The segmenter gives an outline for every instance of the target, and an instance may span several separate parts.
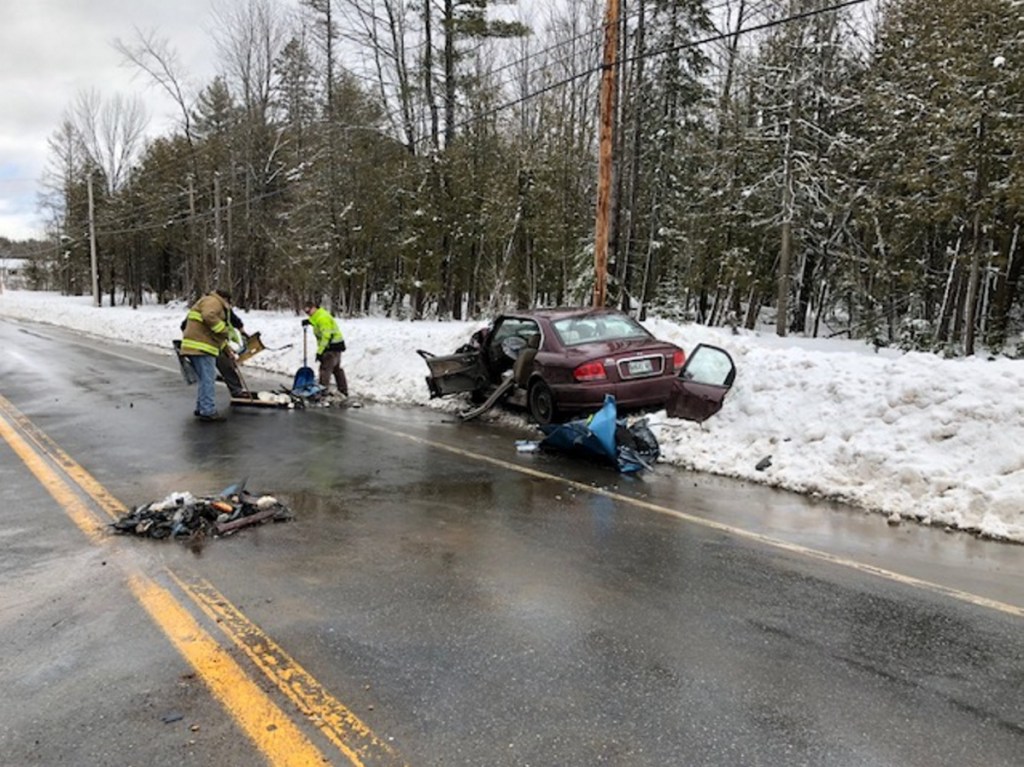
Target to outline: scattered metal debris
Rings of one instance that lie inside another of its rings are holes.
[[[188,539],[229,535],[242,528],[270,520],[276,522],[292,520],[294,516],[290,510],[274,496],[250,493],[244,489],[244,481],[226,489],[218,496],[197,498],[188,492],[175,492],[160,501],[139,506],[111,524],[114,533],[159,539],[169,538]]]

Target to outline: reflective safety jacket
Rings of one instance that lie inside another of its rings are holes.
[[[187,355],[207,354],[216,357],[228,341],[231,327],[228,321],[230,310],[229,304],[219,294],[211,293],[203,297],[193,305],[187,315],[181,347],[181,353]]]
[[[322,307],[318,307],[308,318],[318,343],[317,348],[317,355],[323,354],[328,347],[343,340],[343,335],[332,315]]]

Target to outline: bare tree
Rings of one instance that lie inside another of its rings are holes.
[[[215,212],[220,210],[224,196],[243,199],[245,236],[240,238],[237,270],[225,258],[225,242],[219,233],[215,241],[217,252],[215,276],[226,281],[228,273],[238,273],[241,284],[234,286],[246,303],[262,303],[261,289],[275,269],[273,259],[278,251],[273,244],[275,197],[280,190],[285,163],[281,157],[283,126],[278,124],[275,97],[276,64],[282,59],[286,45],[291,38],[292,28],[279,6],[268,0],[248,0],[237,3],[221,2],[213,11],[217,30],[214,37],[226,81],[231,91],[239,97],[241,114],[226,157],[214,172],[221,174],[206,181],[215,188]]]
[[[118,38],[114,42],[114,46],[126,60],[148,75],[154,83],[169,95],[181,112],[181,127],[190,145],[193,139],[191,112],[195,98],[189,94],[178,60],[177,54],[166,39],[158,38],[154,32],[144,33],[136,27],[134,43],[127,43]]]
[[[229,83],[236,85],[244,105],[260,119],[266,121],[271,106],[275,63],[289,37],[289,28],[282,14],[271,0],[248,0],[243,3],[220,3],[214,10],[217,32],[214,36],[218,51]]]
[[[85,188],[83,182],[87,159],[79,132],[69,117],[65,116],[59,127],[48,139],[49,158],[43,177],[45,192],[42,205],[50,210],[58,251],[56,267],[58,283],[63,293],[79,295],[88,281],[88,257],[86,247]]]
[[[138,96],[128,97],[117,94],[105,102],[96,90],[80,91],[75,102],[72,120],[93,166],[102,171],[107,193],[112,194],[121,189],[128,183],[131,165],[142,147],[148,120],[144,106]]]
[[[413,26],[417,18],[412,3],[407,0],[339,0],[342,23],[339,27],[339,36],[356,45],[357,49],[365,52],[367,64],[381,103],[385,106],[393,134],[401,137],[410,154],[416,154],[419,133],[420,117],[417,113],[417,94],[419,90],[413,81],[414,57],[421,48],[409,44],[416,31]]]

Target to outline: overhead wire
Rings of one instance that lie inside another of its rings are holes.
[[[744,36],[827,13],[835,12],[867,3],[873,0],[845,0],[841,2],[768,20],[749,26],[726,31],[716,30],[714,34],[674,45],[658,48],[617,59],[612,65],[624,65],[698,47],[718,44],[735,37]],[[606,64],[602,63],[530,90],[526,93],[456,122],[455,127],[461,129],[533,100],[572,83],[595,75],[604,69]],[[532,52],[504,64],[487,74],[497,74],[538,59],[542,56],[603,33],[605,24],[601,24],[538,51]],[[206,210],[184,218],[164,222],[129,226],[98,231],[97,236],[111,236],[152,231],[193,221],[202,221],[214,216],[216,211]],[[274,190],[269,192],[248,196],[231,204],[231,210],[285,194],[286,190]],[[180,203],[183,191],[145,203],[148,209],[154,212],[165,205]],[[137,209],[121,221],[147,214],[147,208],[140,213]],[[370,77],[347,70],[355,78],[370,81]],[[726,8],[728,4],[724,1],[710,10],[717,11]],[[498,81],[496,91],[512,86]],[[429,140],[429,135],[417,139],[417,146]],[[635,10],[627,14],[626,19],[637,16],[640,11]],[[397,83],[385,82],[387,87],[397,87]],[[371,79],[376,87],[382,84],[376,79]],[[564,63],[567,59],[556,59],[554,63]],[[116,225],[118,218],[107,222]],[[166,167],[173,167],[169,160]],[[227,206],[221,206],[221,210],[227,210]]]
[[[737,35],[743,35],[766,30],[826,13],[836,11],[873,1],[871,0],[846,0],[829,6],[798,13],[778,19],[766,21],[753,26],[727,32],[717,32],[713,35],[701,39],[662,48],[618,59],[611,64],[614,66],[636,62],[642,59],[650,58],[693,48],[715,42],[722,41]],[[605,67],[604,63],[575,74],[485,111],[459,123],[457,127],[463,127],[478,119],[490,117],[499,112],[513,107],[575,81],[601,72]]]
[[[512,67],[521,65],[540,58],[546,54],[568,46],[585,38],[603,34],[604,24],[600,23],[567,39],[515,59],[487,73],[489,75],[497,74]],[[347,67],[343,70],[353,78],[377,85],[381,84],[379,78],[373,77],[356,72]],[[148,167],[158,172],[162,169],[174,167],[172,160],[164,164],[153,164]],[[639,15],[640,11],[632,10],[623,17],[626,21]],[[720,4],[709,9],[712,13],[726,7],[728,3],[724,0]],[[399,87],[399,83],[391,81],[384,81],[384,85],[394,88]],[[499,82],[494,87],[500,92],[508,83]],[[554,63],[565,63],[569,58],[556,59]],[[424,43],[414,47],[422,48]],[[588,74],[594,71],[588,69]]]

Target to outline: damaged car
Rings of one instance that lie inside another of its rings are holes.
[[[460,414],[463,419],[473,418],[500,403],[522,408],[540,425],[560,422],[571,416],[599,410],[610,394],[620,410],[646,410],[667,408],[672,416],[701,422],[718,411],[735,377],[735,365],[726,351],[714,346],[699,344],[688,357],[683,348],[658,339],[627,313],[607,308],[559,308],[507,313],[497,317],[490,325],[476,332],[467,344],[447,356],[419,350],[430,370],[426,380],[432,398],[468,392],[476,406]]]

